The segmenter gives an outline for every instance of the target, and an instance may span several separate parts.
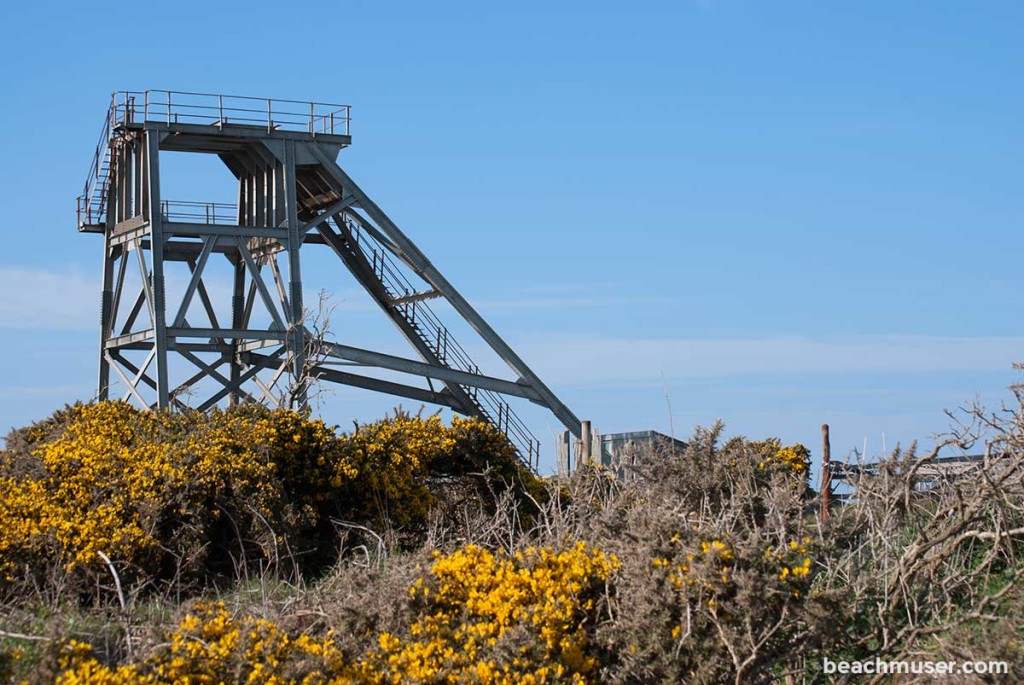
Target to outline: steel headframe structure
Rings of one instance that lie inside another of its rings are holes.
[[[540,445],[510,408],[504,396],[521,397],[549,409],[568,430],[579,437],[582,424],[335,160],[350,143],[349,106],[307,102],[151,90],[114,92],[78,210],[78,230],[104,235],[98,398],[110,398],[112,373],[125,389],[123,398],[153,409],[192,406],[201,410],[248,400],[304,407],[311,379],[354,386],[437,405],[489,421],[506,434],[528,466],[537,467]],[[417,360],[331,342],[310,331],[303,300],[302,247],[313,246],[332,251],[414,348]],[[216,154],[237,179],[238,206],[163,200],[160,191],[160,154],[165,151]],[[482,374],[426,301],[442,297],[515,374],[514,381]],[[221,287],[221,312],[230,311],[230,322],[218,320],[217,293],[204,279],[216,261],[233,275],[230,295]],[[342,370],[338,366],[372,369],[426,379],[427,388]],[[169,269],[185,265],[181,278],[171,283]]]

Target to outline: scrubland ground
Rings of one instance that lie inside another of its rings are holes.
[[[856,498],[823,523],[813,511],[806,449],[773,441],[721,440],[721,426],[697,430],[682,451],[649,455],[623,479],[599,468],[583,468],[570,479],[540,480],[523,469],[502,436],[481,422],[457,419],[453,424],[402,414],[342,434],[302,414],[246,407],[210,414],[152,414],[115,402],[71,407],[9,436],[0,461],[0,677],[14,683],[708,683],[835,682],[840,676],[822,674],[822,660],[992,660],[1008,662],[1011,673],[990,682],[1024,681],[1024,414],[1019,406],[993,415],[971,410],[943,449],[985,448],[990,456],[971,477],[921,488],[918,469],[935,456],[900,450],[857,485]]]

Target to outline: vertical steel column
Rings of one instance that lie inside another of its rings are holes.
[[[155,359],[157,370],[157,406],[163,410],[170,407],[168,357],[168,341],[166,318],[166,293],[164,271],[164,244],[163,221],[160,200],[159,149],[161,133],[148,130],[145,134],[149,222],[150,226],[150,247],[152,266],[152,284],[154,319],[154,343],[156,354]]]
[[[300,249],[304,238],[298,218],[295,140],[285,140],[284,153],[284,184],[288,234],[287,248],[290,286],[289,299],[289,311],[285,313],[287,318],[290,351],[292,356],[292,371],[297,390],[293,400],[300,407],[305,407],[308,401],[307,390],[307,381],[305,374],[306,358],[303,301],[300,260]]]
[[[236,250],[233,256],[233,287],[231,303],[231,329],[236,330],[242,329],[245,309],[245,265],[240,254]],[[242,397],[237,390],[238,382],[242,372],[239,356],[239,340],[232,337],[230,348],[230,381],[234,389],[228,395],[228,406],[236,406]],[[238,191],[236,225],[245,225],[245,215],[246,181],[244,175],[238,178]]]
[[[110,379],[110,367],[106,354],[106,342],[111,333],[114,322],[110,320],[113,304],[112,277],[113,262],[110,241],[114,224],[115,204],[116,194],[108,190],[106,201],[106,218],[104,230],[104,241],[103,290],[101,296],[99,356],[99,365],[97,385],[97,400],[104,401],[109,399]],[[111,153],[109,174],[115,174],[114,157]],[[104,144],[110,145],[110,140]]]
[[[245,266],[240,254],[234,264],[233,290],[231,304],[231,326],[233,330],[241,330],[244,326],[243,320],[245,308]],[[231,340],[230,379],[233,388],[237,388],[242,371],[239,356],[239,342],[236,338]],[[232,390],[229,394],[229,406],[236,406],[241,398],[237,390]]]
[[[106,341],[111,333],[112,326],[111,315],[113,307],[113,288],[114,266],[116,260],[113,256],[113,251],[110,245],[110,231],[104,231],[104,260],[102,276],[102,289],[100,315],[99,372],[97,386],[97,399],[101,401],[109,399],[109,391],[110,369],[105,353]]]

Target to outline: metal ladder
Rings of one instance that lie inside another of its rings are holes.
[[[96,146],[93,159],[84,186],[83,193],[77,199],[78,225],[80,229],[84,226],[104,223],[106,219],[106,211],[107,197],[111,167],[111,152],[110,141],[116,115],[113,99],[106,116],[99,140]]]

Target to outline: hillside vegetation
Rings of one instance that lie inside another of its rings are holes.
[[[46,420],[10,434],[0,458],[0,673],[10,683],[695,683],[826,682],[821,659],[999,660],[1009,662],[1017,680],[1024,679],[1024,562],[1024,416],[1019,408],[995,416],[972,411],[950,445],[967,445],[984,431],[993,456],[973,476],[933,488],[917,488],[919,467],[935,456],[899,450],[826,523],[817,519],[807,485],[809,451],[774,440],[721,439],[722,426],[696,430],[684,450],[648,456],[623,479],[589,466],[567,479],[541,480],[522,468],[503,435],[477,420],[397,415],[343,433],[305,415],[250,406],[209,413],[144,413],[118,401],[65,408]]]

